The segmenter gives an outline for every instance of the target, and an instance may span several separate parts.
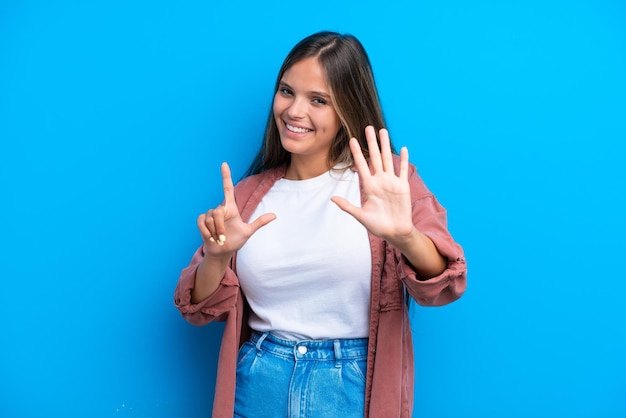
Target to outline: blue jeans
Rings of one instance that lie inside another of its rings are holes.
[[[278,338],[270,333],[261,333],[255,332],[250,340],[241,347],[238,358],[236,384],[235,417],[256,418],[266,417],[271,418],[287,417],[292,418],[357,417],[362,418],[364,414],[365,380],[367,361],[367,339],[311,340],[289,341]]]

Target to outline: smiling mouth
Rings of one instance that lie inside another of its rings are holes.
[[[288,130],[295,133],[305,133],[313,131],[311,130],[313,129],[302,128],[291,125],[285,122],[285,126],[287,129]]]

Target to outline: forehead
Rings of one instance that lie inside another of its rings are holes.
[[[295,63],[285,71],[281,79],[281,82],[286,83],[293,87],[297,87],[309,90],[324,91],[329,91],[329,87],[326,78],[326,74],[317,57],[309,57]]]

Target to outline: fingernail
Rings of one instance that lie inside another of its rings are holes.
[[[219,238],[219,242],[220,240],[223,244],[225,242],[226,238],[224,234],[220,234],[218,238]]]
[[[214,238],[212,237],[210,237],[209,240],[211,242],[215,242]]]

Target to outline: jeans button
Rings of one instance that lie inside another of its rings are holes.
[[[308,351],[306,346],[299,346],[298,349],[298,353],[302,355],[306,354],[307,352]]]

